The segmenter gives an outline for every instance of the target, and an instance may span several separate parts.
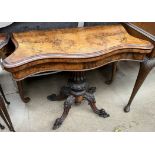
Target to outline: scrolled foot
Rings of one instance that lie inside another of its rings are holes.
[[[124,112],[128,113],[126,112],[130,112],[130,106],[127,105],[126,107],[125,105]]]
[[[64,110],[62,115],[60,116],[62,117],[57,118],[53,126],[53,130],[55,130],[59,128],[62,124],[66,118],[70,110],[73,103],[75,103],[75,97],[71,95],[66,99],[66,101],[64,103]]]
[[[96,103],[94,95],[89,93],[85,93],[84,98],[88,101],[88,105],[89,104],[91,108],[94,112],[95,113],[101,117],[105,118],[111,116],[103,109],[99,109],[96,107]]]
[[[65,99],[67,97],[60,95],[52,94],[48,96],[47,95],[47,99],[51,101],[60,101]]]
[[[1,123],[0,125],[0,129],[4,130],[5,128]]]
[[[29,97],[25,97],[24,94],[23,87],[23,83],[22,82],[24,81],[17,81],[18,91],[19,89],[19,94],[21,99],[24,103],[28,103],[30,100],[30,98]]]
[[[106,118],[110,116],[104,109],[100,109],[99,111],[98,109],[98,115],[101,117]]]
[[[61,118],[57,118],[53,126],[53,130],[56,130],[57,129],[62,125],[63,121]]]
[[[22,98],[23,102],[28,103],[31,99],[29,97],[26,97]]]
[[[67,98],[70,94],[70,87],[68,86],[63,86],[60,91],[59,95],[53,94],[52,94],[48,96],[47,97],[48,100],[53,101],[61,101]]]

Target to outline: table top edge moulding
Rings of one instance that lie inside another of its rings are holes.
[[[6,70],[13,73],[14,80],[19,80],[25,78],[29,75],[45,71],[53,71],[57,70],[70,71],[82,71],[91,69],[96,68],[108,63],[119,60],[143,60],[145,55],[151,53],[153,46],[150,42],[140,39],[134,37],[127,33],[126,29],[121,25],[108,25],[104,26],[99,26],[80,28],[70,28],[51,30],[43,30],[45,31],[37,30],[25,32],[15,33],[14,32],[11,38],[13,42],[16,47],[15,51],[3,61],[3,65]],[[24,72],[20,76],[19,72]],[[32,67],[36,69],[32,70]]]

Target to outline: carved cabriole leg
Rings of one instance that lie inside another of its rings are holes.
[[[63,113],[61,117],[57,119],[56,120],[54,124],[53,129],[56,129],[60,127],[67,116],[71,107],[74,103],[78,105],[81,104],[82,100],[84,99],[88,100],[89,104],[94,112],[100,116],[105,118],[109,116],[103,109],[99,110],[96,106],[96,103],[95,98],[93,94],[96,90],[96,88],[94,87],[89,87],[87,83],[86,82],[86,77],[85,72],[72,72],[69,80],[67,85],[68,91],[66,91],[65,96],[68,96],[65,102],[64,103],[64,109]],[[63,92],[64,94],[64,91]]]
[[[70,87],[66,86],[62,87],[60,90],[60,94],[56,95],[57,94],[52,94],[48,96],[47,97],[48,100],[53,101],[59,101],[63,100],[67,98],[67,96],[69,96],[70,91]]]
[[[116,73],[117,67],[118,62],[113,62],[112,65],[112,71],[111,75],[110,80],[105,81],[105,83],[109,85],[110,84],[113,82],[114,78]]]
[[[101,117],[105,117],[104,118],[111,116],[109,114],[108,115],[104,109],[98,109],[96,106],[96,101],[94,95],[86,92],[84,96],[84,97],[88,102],[88,103],[94,112]]]
[[[5,106],[5,104],[1,96],[0,98],[0,115],[8,127],[10,131],[15,131],[12,124],[10,117],[7,110]]]
[[[67,116],[69,112],[69,111],[71,108],[72,104],[76,103],[75,102],[75,97],[71,95],[71,96],[68,97],[64,103],[64,110],[62,116],[59,118],[57,118],[53,126],[53,130],[54,130],[60,127]]]
[[[23,86],[22,81],[23,83],[22,79],[21,81],[17,81],[18,91],[19,89],[19,94],[23,102],[27,103],[31,100],[30,99],[29,97],[24,97]]]
[[[146,59],[142,62],[140,63],[140,67],[136,82],[135,81],[135,85],[134,87],[130,98],[128,103],[125,107],[124,110],[125,112],[129,112],[130,111],[130,107],[133,100],[136,94],[146,78],[149,73],[155,65],[155,58],[151,58],[153,59]]]
[[[10,102],[8,102],[6,98],[2,88],[0,84],[0,91],[2,95],[4,100],[5,100],[6,104],[8,104],[9,106]]]

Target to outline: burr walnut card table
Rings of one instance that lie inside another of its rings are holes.
[[[64,103],[64,110],[62,116],[56,120],[54,124],[53,129],[57,129],[63,122],[67,116],[71,107],[73,103],[80,104],[83,99],[87,100],[89,105],[96,114],[104,118],[108,117],[110,115],[103,109],[98,109],[96,105],[95,97],[93,93],[95,92],[95,87],[89,87],[86,81],[86,74],[87,70],[91,70],[102,66],[106,64],[120,60],[135,60],[143,63],[146,59],[147,55],[151,53],[153,46],[150,42],[136,38],[128,34],[124,27],[121,25],[109,25],[107,26],[101,26],[80,28],[64,29],[51,30],[41,31],[33,31],[18,33],[12,33],[11,39],[16,47],[15,51],[4,60],[3,63],[5,70],[12,73],[13,78],[18,81],[19,81],[33,74],[50,71],[70,71],[71,73],[70,77],[66,86],[62,87],[59,95],[52,94],[48,96],[48,100],[59,100],[66,99]]]

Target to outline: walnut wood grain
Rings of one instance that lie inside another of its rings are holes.
[[[8,57],[3,61],[3,65],[5,69],[13,74],[14,79],[19,80],[23,79],[30,75],[37,73],[48,71],[62,70],[65,71],[80,71],[92,69],[102,66],[105,64],[118,60],[142,60],[147,54],[151,53],[153,46],[150,42],[140,39],[138,39],[128,34],[122,25],[110,25],[106,26],[101,26],[82,28],[63,29],[42,31],[32,31],[20,33],[14,33],[11,39],[14,43],[17,49]]]

